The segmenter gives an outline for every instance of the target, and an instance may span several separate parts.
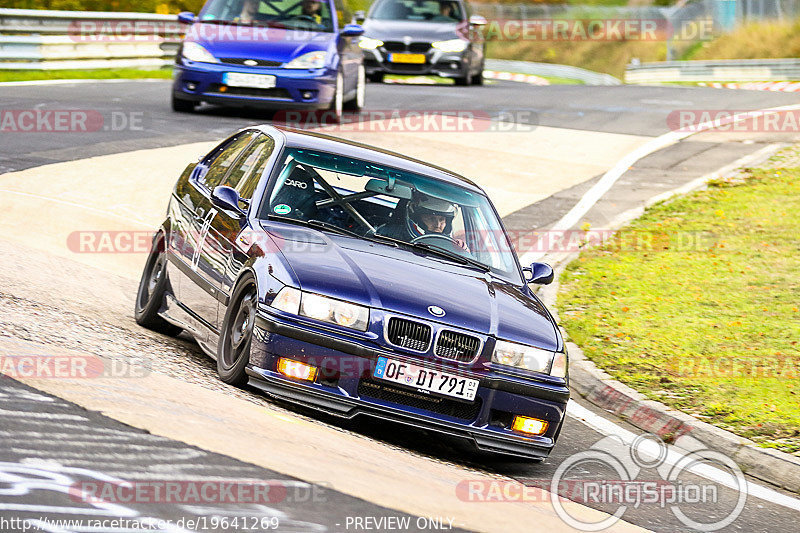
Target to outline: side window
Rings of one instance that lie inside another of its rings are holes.
[[[198,182],[208,190],[213,190],[222,180],[241,152],[247,147],[250,142],[258,133],[254,131],[245,131],[234,136],[224,143],[217,147],[217,149],[206,157],[203,163],[209,167],[205,175],[199,178]]]
[[[251,199],[275,147],[275,141],[269,135],[260,135],[245,151],[236,166],[225,179],[222,184],[236,189],[242,199],[247,200]]]

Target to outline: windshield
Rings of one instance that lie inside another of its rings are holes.
[[[333,26],[330,5],[327,1],[309,0],[211,0],[206,5],[200,15],[200,20],[204,22],[222,22],[244,24],[279,26],[294,29],[333,32]]]
[[[436,256],[437,260],[448,259],[472,268],[477,267],[516,283],[520,283],[520,276],[510,244],[487,197],[480,193],[433,178],[364,161],[323,152],[301,149],[287,149],[284,154],[279,176],[259,214],[259,218],[278,218],[350,235],[357,238],[380,239],[388,243],[417,248]]]
[[[381,20],[398,20],[428,22],[450,22],[454,23],[466,20],[460,3],[452,0],[419,0],[381,0],[370,14],[370,18]]]

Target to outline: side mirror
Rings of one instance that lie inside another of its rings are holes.
[[[531,264],[531,266],[523,268],[523,272],[526,274],[530,274],[530,277],[526,276],[526,281],[529,283],[533,283],[542,285],[546,285],[552,283],[554,279],[554,270],[549,264],[536,262]]]
[[[469,19],[469,24],[473,26],[483,26],[487,24],[488,23],[486,18],[482,16],[478,15],[472,15]]]
[[[353,19],[354,21],[359,24],[363,23],[366,17],[365,11],[361,10],[359,10],[354,12]]]
[[[239,207],[240,197],[236,190],[227,186],[218,186],[212,191],[211,200],[213,205],[225,211],[234,213],[241,218],[245,217],[245,212]]]
[[[185,24],[189,24],[190,25],[195,23],[197,19],[194,13],[190,12],[182,12],[178,14],[178,22]]]
[[[358,24],[348,24],[344,26],[341,32],[341,35],[347,37],[356,37],[362,35],[364,31],[363,27]]]

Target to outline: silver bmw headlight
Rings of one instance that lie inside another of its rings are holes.
[[[369,308],[348,302],[327,297],[284,286],[273,301],[272,307],[288,313],[296,314],[318,320],[361,331],[366,331],[369,324]]]
[[[501,340],[497,340],[494,352],[492,356],[492,362],[499,364],[541,373],[548,373],[557,377],[565,377],[567,368],[567,360],[566,353],[560,352],[555,352],[521,344]]]
[[[432,47],[443,52],[459,52],[464,51],[467,47],[469,43],[468,41],[460,39],[450,39],[452,40],[438,41],[432,43]]]
[[[359,47],[366,50],[372,50],[376,49],[384,44],[384,42],[380,40],[362,36],[359,41]]]

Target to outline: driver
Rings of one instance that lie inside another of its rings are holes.
[[[242,7],[239,16],[234,19],[234,21],[249,24],[259,19],[258,9],[260,4],[260,0],[243,0]]]
[[[301,15],[309,17],[314,20],[314,23],[321,24],[322,20],[321,11],[322,3],[321,5],[321,0],[303,0],[301,6]]]
[[[453,221],[458,212],[458,206],[449,201],[433,197],[421,197],[409,203],[407,209],[406,226],[411,240],[429,234],[439,234],[451,238],[458,247],[468,251],[464,241],[452,238],[452,229]]]

